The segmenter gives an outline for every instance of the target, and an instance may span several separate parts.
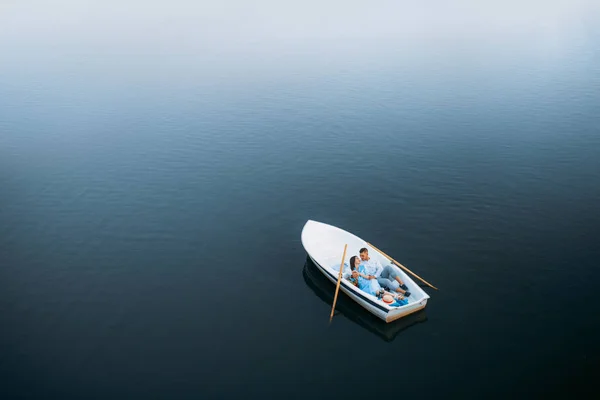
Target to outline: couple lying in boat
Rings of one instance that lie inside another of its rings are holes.
[[[376,260],[369,257],[367,248],[362,248],[360,251],[360,257],[354,256],[350,258],[350,265],[351,273],[346,277],[349,281],[363,291],[380,298],[386,295],[392,296],[400,306],[409,303],[405,298],[410,296],[408,289],[401,279],[399,274],[393,266],[389,265],[384,267]],[[384,288],[390,291],[386,292]]]

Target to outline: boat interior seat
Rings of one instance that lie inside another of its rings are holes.
[[[326,265],[330,266],[335,272],[339,272],[340,263],[339,259],[337,262],[333,257],[329,259],[327,259],[327,263]],[[412,292],[413,293],[414,293],[409,299],[409,303],[410,303],[421,300],[422,296],[419,292],[414,291],[414,288]],[[349,264],[347,260],[345,263],[344,261],[344,272],[350,272]],[[409,284],[409,289],[411,285],[413,284]],[[400,270],[397,266],[396,269]]]

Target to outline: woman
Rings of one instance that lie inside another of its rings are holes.
[[[394,298],[402,301],[405,297],[401,294],[393,294],[389,292],[384,291],[381,287],[376,279],[368,279],[368,275],[367,275],[363,265],[361,265],[361,259],[357,256],[352,256],[350,259],[350,267],[353,272],[350,278],[351,282],[354,280],[355,284],[362,290],[367,293],[377,297],[381,295],[382,296],[386,294],[390,295]]]

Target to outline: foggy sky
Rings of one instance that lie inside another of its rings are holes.
[[[502,37],[525,36],[544,43],[560,40],[561,35],[570,34],[585,35],[598,21],[598,7],[591,0],[527,1],[499,1],[495,3],[477,0],[404,2],[400,1],[308,1],[298,2],[276,1],[148,1],[142,0],[110,1],[85,1],[77,0],[47,1],[5,0],[0,7],[0,45],[6,51],[17,53],[41,51],[70,52],[84,44],[93,52],[109,48],[113,51],[160,51],[168,53],[187,51],[234,51],[252,48],[260,50],[290,46],[310,47],[343,45],[349,41],[376,40],[392,43],[426,43],[455,40],[471,41],[492,40]]]

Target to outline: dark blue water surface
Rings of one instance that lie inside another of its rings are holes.
[[[202,6],[190,1],[160,4],[122,1],[118,9],[104,3],[61,2],[56,6],[8,4],[0,19],[0,301],[0,398],[143,398],[243,398],[425,397],[489,398],[591,395],[600,365],[600,39],[598,8],[581,1],[521,10],[520,5],[458,11],[445,5],[307,5],[290,9],[280,4]],[[386,326],[342,295],[332,324],[328,324],[333,288],[308,261],[299,236],[308,218],[336,225],[373,243],[438,287],[424,312]]]

